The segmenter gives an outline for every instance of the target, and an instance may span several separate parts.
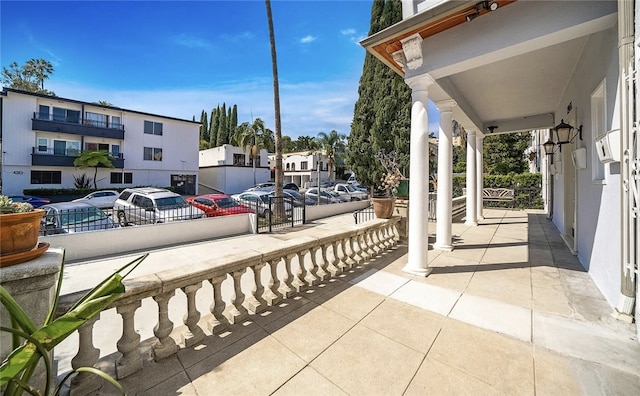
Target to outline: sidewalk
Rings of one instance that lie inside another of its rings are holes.
[[[202,345],[180,351],[177,355],[156,363],[148,360],[141,375],[120,380],[130,394],[161,395],[402,395],[447,394],[624,395],[640,394],[640,345],[635,338],[635,326],[619,322],[611,316],[612,310],[574,256],[570,254],[552,224],[541,214],[504,210],[485,210],[485,217],[476,228],[457,223],[453,225],[457,248],[451,252],[429,250],[429,261],[434,270],[428,278],[417,278],[401,271],[407,260],[405,244],[352,272],[307,289],[303,293],[219,335],[208,335]],[[313,233],[333,223],[301,228],[297,233]],[[186,246],[180,255],[173,250],[174,262],[199,244]],[[269,238],[287,239],[287,234],[273,234]],[[81,267],[71,266],[70,277]],[[105,385],[100,394],[110,394]]]

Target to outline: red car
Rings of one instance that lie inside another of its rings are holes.
[[[204,211],[207,217],[212,217],[239,214],[254,213],[249,207],[242,205],[228,195],[224,194],[208,194],[206,195],[202,195],[186,198],[186,201],[195,207]]]

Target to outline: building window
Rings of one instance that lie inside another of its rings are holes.
[[[591,124],[593,141],[591,147],[592,178],[592,182],[602,184],[606,181],[605,170],[605,164],[600,161],[596,149],[596,143],[598,136],[606,132],[606,117],[605,88],[605,81],[602,81],[600,85],[591,93],[591,111],[592,117]]]
[[[53,140],[53,151],[51,148],[47,148],[43,153],[63,156],[80,156],[80,141]],[[40,151],[40,139],[38,139],[39,151]]]
[[[111,172],[110,174],[111,184],[132,184],[133,183],[132,178],[132,173],[130,172],[123,173],[121,172]],[[123,182],[124,179],[124,183]]]
[[[243,154],[233,154],[233,165],[236,166],[244,166],[245,164],[245,155]]]
[[[44,138],[38,138],[38,151],[41,152],[46,152],[48,148],[48,139]]]
[[[112,116],[111,119],[110,128],[115,129],[122,129],[122,126],[121,117],[117,116]]]
[[[61,184],[61,171],[35,171],[31,170],[31,184]]]
[[[293,171],[297,170],[296,169],[295,163],[292,163],[291,166],[291,170]]]
[[[39,110],[38,119],[41,120],[50,120],[49,111],[49,106],[41,105],[39,106]]]
[[[300,169],[303,170],[307,170],[308,168],[308,162],[306,161],[302,161],[300,165]]]
[[[71,123],[80,124],[80,111],[76,110],[72,110],[63,108],[53,107],[53,120],[56,121]]]
[[[250,157],[250,166],[253,166],[255,161],[256,166],[260,166],[260,156]]]
[[[163,134],[163,124],[161,123],[149,121],[144,120],[144,133],[146,134],[161,135]]]
[[[106,128],[108,124],[108,116],[104,114],[93,113],[91,112],[86,112],[85,115],[85,119],[84,121],[85,125],[89,125],[95,127]]]
[[[144,160],[153,161],[162,161],[162,148],[144,147],[144,154],[143,158]]]
[[[97,143],[85,143],[85,150],[90,151],[109,151],[109,144]]]
[[[120,145],[114,145],[111,145],[111,153],[114,158],[121,158],[120,147]]]

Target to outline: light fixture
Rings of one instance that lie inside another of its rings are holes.
[[[553,141],[549,140],[542,144],[546,155],[553,155],[554,153],[554,149],[555,145]]]
[[[473,13],[466,16],[466,21],[469,22],[475,19],[479,14],[476,12]]]
[[[486,127],[486,131],[487,131],[492,134],[494,133],[497,128],[498,130],[498,126],[492,125]]]
[[[552,129],[556,131],[556,144],[561,145],[565,144],[572,143],[576,136],[579,136],[579,139],[582,140],[582,124],[578,127],[575,134],[571,135],[571,133],[575,128],[569,124],[565,123],[563,119],[562,119],[560,124],[559,124]]]

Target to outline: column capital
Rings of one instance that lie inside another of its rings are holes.
[[[482,141],[486,136],[486,135],[479,133],[480,134],[476,134],[476,138],[478,141]]]
[[[428,91],[428,87],[435,82],[433,78],[427,74],[422,74],[416,76],[410,77],[405,79],[405,83],[411,87],[413,91]]]
[[[466,130],[467,136],[476,136],[476,131],[474,130]]]
[[[435,102],[435,104],[439,111],[442,112],[448,111],[452,111],[453,107],[457,106],[457,103],[452,99],[447,99],[441,101]]]

